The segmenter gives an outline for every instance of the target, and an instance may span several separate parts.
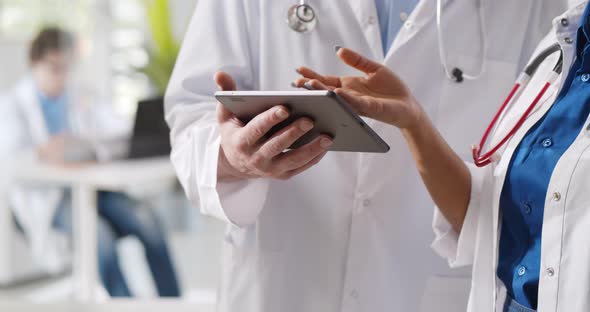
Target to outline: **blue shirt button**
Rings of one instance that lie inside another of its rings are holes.
[[[549,138],[547,138],[542,141],[542,146],[546,148],[548,148],[552,146],[553,144],[552,140]]]
[[[518,270],[518,272],[517,272],[519,276],[522,276],[526,274],[526,268],[523,266],[521,266]]]
[[[581,81],[586,82],[590,81],[590,73],[586,73],[581,76]]]
[[[524,208],[523,206],[525,214],[530,215],[532,211],[532,209],[530,205],[531,204],[526,203],[525,205],[524,203]]]

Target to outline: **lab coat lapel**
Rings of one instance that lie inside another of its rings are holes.
[[[373,0],[347,0],[356,18],[357,22],[363,31],[367,43],[373,53],[373,58],[381,60],[385,58],[383,51],[381,35],[378,23],[377,13],[375,4]],[[417,35],[431,23],[436,23],[436,0],[421,0],[418,4],[413,12],[410,16],[407,23],[400,31],[387,54],[389,56],[399,49],[406,43]],[[451,0],[442,0],[443,14],[447,5]]]
[[[493,257],[494,263],[493,267],[496,268],[498,264],[499,249],[501,226],[501,208],[499,204],[507,173],[512,157],[520,143],[528,132],[549,110],[556,100],[565,80],[567,73],[562,73],[557,81],[543,97],[535,109],[516,134],[507,142],[506,147],[498,152],[502,156],[494,165],[493,173],[495,182],[493,186],[493,200],[494,202],[492,219],[493,233]],[[573,51],[569,50],[565,46],[564,50],[565,68],[570,68],[573,57]],[[542,82],[535,81],[535,83],[531,82],[530,86],[533,86],[535,91],[527,97],[522,98],[525,104],[533,100],[536,91]],[[495,145],[507,131],[506,129],[497,129],[491,144]],[[517,114],[512,119],[515,121],[505,122],[502,127],[509,129],[514,124],[521,114]],[[556,61],[550,58],[544,61],[551,67]],[[500,295],[497,291],[497,287],[494,287],[495,300]],[[499,137],[498,133],[503,133]],[[575,22],[579,23],[579,21],[570,21]],[[547,43],[546,47],[550,46]]]
[[[23,113],[23,117],[27,125],[32,141],[36,145],[41,144],[47,141],[49,137],[46,124],[41,111],[38,99],[35,96],[36,93],[33,80],[30,78],[26,78],[18,85],[15,96]]]
[[[365,39],[373,54],[372,56],[374,59],[383,60],[384,56],[378,18],[374,0],[346,0],[349,4],[361,29],[363,32]]]
[[[436,8],[437,0],[421,0],[417,5],[404,26],[400,30],[388,52],[387,57],[393,54],[422,31],[432,22],[435,27],[436,19]],[[443,14],[444,16],[444,11],[447,5],[451,0],[442,0]]]

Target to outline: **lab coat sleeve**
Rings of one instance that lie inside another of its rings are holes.
[[[0,95],[0,114],[1,118],[0,127],[0,151],[0,162],[8,167],[16,159],[35,156],[35,151],[31,144],[29,136],[30,136],[25,126],[25,122],[21,116],[20,110],[16,107],[17,103],[13,94]]]
[[[255,223],[265,201],[269,182],[265,179],[260,179],[228,183],[217,182],[217,167],[220,145],[220,137],[216,115],[216,102],[213,95],[217,88],[214,83],[213,76],[216,71],[225,71],[234,78],[240,90],[257,88],[257,19],[256,1],[243,0],[236,1],[202,0],[198,3],[176,65],[166,96],[166,117],[171,129],[172,159],[180,181],[187,195],[193,204],[199,207],[204,214],[213,216],[238,226],[247,226]]]
[[[450,266],[454,268],[470,265],[473,263],[475,252],[476,239],[478,230],[479,218],[482,204],[481,202],[482,190],[487,168],[479,168],[472,164],[467,164],[469,168],[471,176],[471,188],[470,199],[462,229],[460,235],[455,231],[438,208],[435,208],[433,227],[435,234],[435,239],[432,246],[436,253],[447,260]]]

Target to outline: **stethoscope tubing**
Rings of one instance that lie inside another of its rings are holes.
[[[496,155],[500,148],[506,144],[510,138],[512,138],[521,127],[536,107],[551,85],[557,80],[561,73],[563,68],[563,52],[559,44],[555,44],[544,50],[535,58],[531,62],[520,75],[511,91],[494,117],[486,129],[479,144],[472,147],[472,153],[474,164],[478,167],[485,167],[499,158]],[[502,140],[482,155],[482,151],[490,135],[494,131],[502,116],[507,110],[510,104],[514,102],[514,99],[518,98],[528,85],[533,76],[544,60],[557,51],[561,52],[558,62],[554,67],[551,73],[546,80],[541,90],[509,132],[502,138]]]
[[[480,43],[482,58],[478,73],[473,75],[465,74],[461,71],[462,78],[469,80],[475,80],[481,77],[486,72],[487,66],[487,60],[488,46],[486,30],[485,9],[483,0],[476,0],[478,14],[480,37]],[[437,36],[439,53],[439,57],[445,73],[448,78],[457,82],[461,82],[453,74],[449,67],[447,60],[447,56],[442,21],[443,12],[442,0],[436,0],[436,16]]]
[[[475,165],[479,167],[483,167],[490,164],[497,159],[496,154],[521,127],[538,104],[549,88],[561,74],[563,61],[563,52],[558,44],[556,44],[544,50],[534,59],[527,66],[524,71],[517,80],[514,86],[496,114],[486,129],[479,144],[472,146],[472,154]],[[482,155],[482,151],[491,133],[495,131],[496,126],[508,108],[528,85],[532,77],[541,64],[551,55],[557,51],[561,52],[559,61],[546,81],[543,87],[510,131],[504,136],[500,142]],[[485,15],[483,0],[477,0],[481,35],[482,61],[479,73],[475,75],[468,75],[461,73],[462,78],[473,80],[477,79],[483,75],[486,71],[487,49]],[[446,75],[450,79],[459,82],[461,81],[454,78],[449,69],[446,57],[446,51],[444,43],[442,24],[442,0],[437,0],[436,9],[436,17],[437,33],[439,44],[439,52],[440,60]],[[300,0],[298,6],[306,6],[313,11],[307,0]],[[300,22],[307,23],[298,17]],[[294,30],[299,32],[295,27]]]
[[[477,147],[473,149],[474,164],[479,167],[484,167],[490,164],[498,158],[494,157],[497,151],[512,137],[513,137],[522,126],[533,110],[537,105],[548,89],[551,86],[552,82],[546,81],[542,89],[508,134],[496,145],[489,151],[483,155],[479,156],[481,149]],[[505,101],[500,109],[486,130],[479,146],[483,146],[494,128],[500,116],[505,110],[509,103],[511,102],[514,95],[522,87],[518,83],[513,89],[509,97]],[[526,86],[525,84],[522,88],[523,90]]]

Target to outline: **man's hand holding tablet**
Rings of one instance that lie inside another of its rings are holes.
[[[314,121],[305,117],[299,118],[268,138],[269,131],[290,117],[290,111],[285,106],[275,106],[259,114],[245,124],[220,103],[217,108],[218,119],[221,136],[221,142],[218,165],[218,180],[223,181],[229,181],[264,177],[279,179],[288,179],[304,171],[318,163],[324,156],[333,142],[332,137],[325,135],[321,135],[305,145],[293,150],[285,151],[294,143],[314,128]],[[220,89],[224,91],[236,91],[236,85],[233,79],[226,73],[220,72],[215,75],[215,80]]]

